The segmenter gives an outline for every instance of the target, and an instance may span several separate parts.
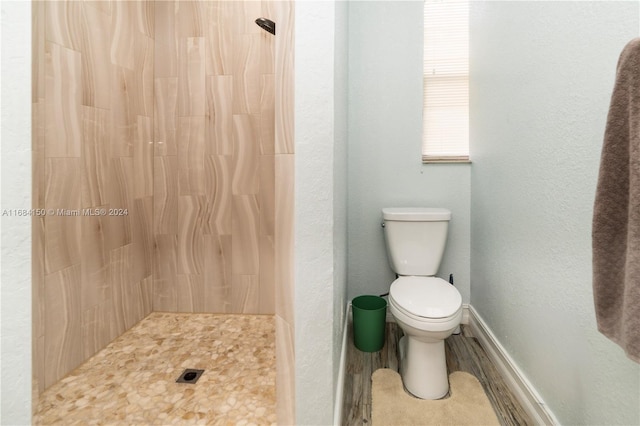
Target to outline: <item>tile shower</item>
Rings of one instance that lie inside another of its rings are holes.
[[[285,1],[50,1],[33,3],[33,207],[48,213],[33,220],[34,399],[153,312],[248,314],[265,314],[274,320],[279,422],[293,418],[292,216],[293,202],[293,4]],[[255,25],[255,18],[273,16],[279,28],[276,38]]]

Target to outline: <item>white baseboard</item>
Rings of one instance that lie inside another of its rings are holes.
[[[469,314],[470,306],[469,304],[463,304],[462,307],[462,315],[461,324],[466,325],[470,324],[469,323],[470,313]]]
[[[493,334],[486,324],[472,306],[469,306],[468,313],[468,323],[471,329],[472,334],[476,337],[490,359],[502,376],[507,385],[514,394],[527,413],[533,420],[534,424],[543,425],[558,425],[559,423],[555,417],[547,408],[544,402]]]
[[[343,324],[342,337],[342,343],[340,360],[337,380],[334,405],[334,409],[333,426],[339,426],[342,424],[343,411],[344,407],[344,383],[346,371],[347,340],[348,332],[348,327],[350,320],[351,301],[347,303]]]

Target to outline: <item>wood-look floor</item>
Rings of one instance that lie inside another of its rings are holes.
[[[464,371],[474,375],[481,383],[502,425],[509,426],[534,425],[533,421],[524,411],[476,339],[472,336],[468,327],[464,326],[461,335],[453,335],[445,341],[447,366],[449,373],[456,371]],[[386,324],[386,341],[382,351],[371,353],[360,352],[353,344],[351,323],[348,332],[348,346],[344,396],[343,425],[365,425],[371,423],[371,374],[379,368],[388,368],[399,371],[399,364],[397,348],[399,339],[404,335],[402,331],[393,321]]]

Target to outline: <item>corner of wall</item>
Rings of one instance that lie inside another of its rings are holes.
[[[32,302],[31,281],[31,216],[7,216],[3,213],[0,224],[2,271],[0,334],[1,338],[0,402],[1,424],[30,424],[32,412],[31,319]],[[24,188],[31,188],[32,153],[28,143],[31,139],[31,43],[32,18],[30,2],[1,2],[2,60],[1,66],[2,80],[2,121],[1,171],[3,184],[1,190],[3,211],[29,210],[31,206],[31,192]]]

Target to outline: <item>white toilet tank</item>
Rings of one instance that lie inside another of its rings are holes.
[[[433,276],[437,273],[445,247],[448,228],[448,224],[451,218],[451,211],[441,208],[384,208],[382,212],[386,246],[390,265],[393,271],[402,276]]]

